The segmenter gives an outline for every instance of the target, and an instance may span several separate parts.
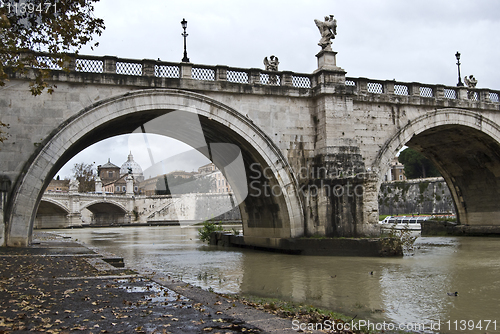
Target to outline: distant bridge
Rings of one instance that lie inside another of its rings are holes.
[[[10,138],[1,146],[0,159],[3,219],[0,223],[0,244],[17,246],[29,244],[35,217],[46,187],[55,174],[71,157],[92,144],[115,135],[130,133],[151,121],[176,111],[182,114],[197,114],[207,146],[203,148],[192,142],[193,131],[189,124],[181,124],[167,135],[193,146],[212,160],[223,173],[228,163],[223,153],[216,155],[206,147],[219,143],[231,143],[240,149],[245,168],[244,178],[251,187],[247,196],[243,197],[236,193],[242,217],[245,238],[292,238],[310,235],[343,236],[377,235],[378,208],[377,197],[382,179],[396,153],[405,145],[422,152],[434,162],[450,188],[460,223],[480,228],[500,224],[500,126],[499,91],[480,89],[346,77],[344,70],[336,66],[335,52],[318,53],[318,68],[314,73],[272,72],[262,70],[106,57],[76,56],[69,73],[54,66],[50,79],[58,86],[54,93],[33,97],[28,90],[29,76],[15,74],[0,92],[1,121],[10,124]],[[279,190],[269,195],[266,189]]]
[[[192,224],[215,218],[222,221],[236,221],[241,219],[238,208],[235,204],[232,194],[225,193],[217,194],[197,194],[149,196],[123,195],[100,193],[80,193],[71,191],[67,193],[45,192],[41,200],[36,215],[35,228],[55,228],[78,227],[85,225],[94,225],[105,226],[135,224],[174,223],[183,224]]]

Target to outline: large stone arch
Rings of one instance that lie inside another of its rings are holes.
[[[477,112],[461,109],[442,109],[426,113],[410,121],[386,142],[375,159],[374,166],[381,176],[387,172],[390,161],[401,148],[406,145],[415,149],[431,159],[443,176],[449,187],[456,207],[458,221],[462,224],[479,226],[496,225],[500,218],[500,126],[490,119]],[[378,177],[377,192],[382,181],[382,177]]]
[[[215,143],[227,141],[240,146],[248,173],[249,164],[257,163],[266,174],[268,181],[284,190],[279,196],[268,198],[248,196],[240,206],[243,220],[247,222],[245,234],[250,236],[285,237],[295,237],[303,234],[303,211],[295,177],[285,157],[272,140],[250,120],[233,109],[204,95],[181,90],[161,89],[150,89],[131,92],[92,104],[64,122],[47,138],[42,142],[37,151],[26,163],[20,176],[15,182],[6,214],[6,242],[10,247],[30,244],[34,217],[44,189],[58,170],[73,156],[86,147],[108,137],[132,132],[139,126],[155,118],[176,110],[197,113],[208,138],[207,142]],[[252,212],[258,212],[260,217],[267,218],[269,223],[248,224],[255,219]],[[189,141],[189,136],[184,135],[184,142]]]

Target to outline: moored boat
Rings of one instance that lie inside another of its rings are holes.
[[[378,222],[382,228],[388,228],[386,229],[393,228],[399,230],[407,229],[410,230],[421,230],[421,222],[429,219],[431,217],[425,216],[413,216],[409,217],[405,216],[388,216],[383,220]]]

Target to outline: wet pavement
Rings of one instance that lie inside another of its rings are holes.
[[[241,303],[229,297],[209,292],[147,269],[116,268],[108,263],[121,263],[111,254],[98,253],[70,239],[43,232],[36,232],[32,246],[28,248],[0,248],[0,333],[23,332],[68,333],[72,332],[91,333],[298,333],[292,329],[292,322]]]

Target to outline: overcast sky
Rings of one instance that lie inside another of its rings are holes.
[[[297,1],[293,0],[211,1],[102,0],[96,6],[95,15],[104,19],[106,28],[102,36],[95,38],[101,45],[93,51],[84,47],[81,54],[106,55],[137,59],[159,59],[179,63],[183,56],[182,30],[180,22],[184,17],[188,22],[187,50],[190,61],[195,64],[222,65],[245,68],[263,68],[263,58],[275,54],[280,60],[279,70],[311,74],[317,67],[316,53],[320,51],[318,44],[320,36],[314,21],[332,13],[337,20],[337,36],[332,46],[337,55],[337,65],[346,70],[348,77],[362,77],[434,84],[456,85],[458,79],[455,52],[460,51],[462,76],[473,74],[478,81],[478,87],[500,90],[500,78],[495,61],[500,60],[500,0],[422,0],[414,1],[392,0],[329,0]],[[109,159],[118,166],[125,162],[131,148],[127,137],[122,136],[101,142],[75,156],[59,173],[61,177],[68,176],[74,163],[81,162],[104,164]],[[169,147],[173,155],[189,150],[187,146],[169,141],[161,141],[161,147]],[[207,161],[193,158],[191,154],[188,159],[179,159],[179,169],[189,169],[185,161],[195,165]],[[132,152],[141,165],[140,152]]]

